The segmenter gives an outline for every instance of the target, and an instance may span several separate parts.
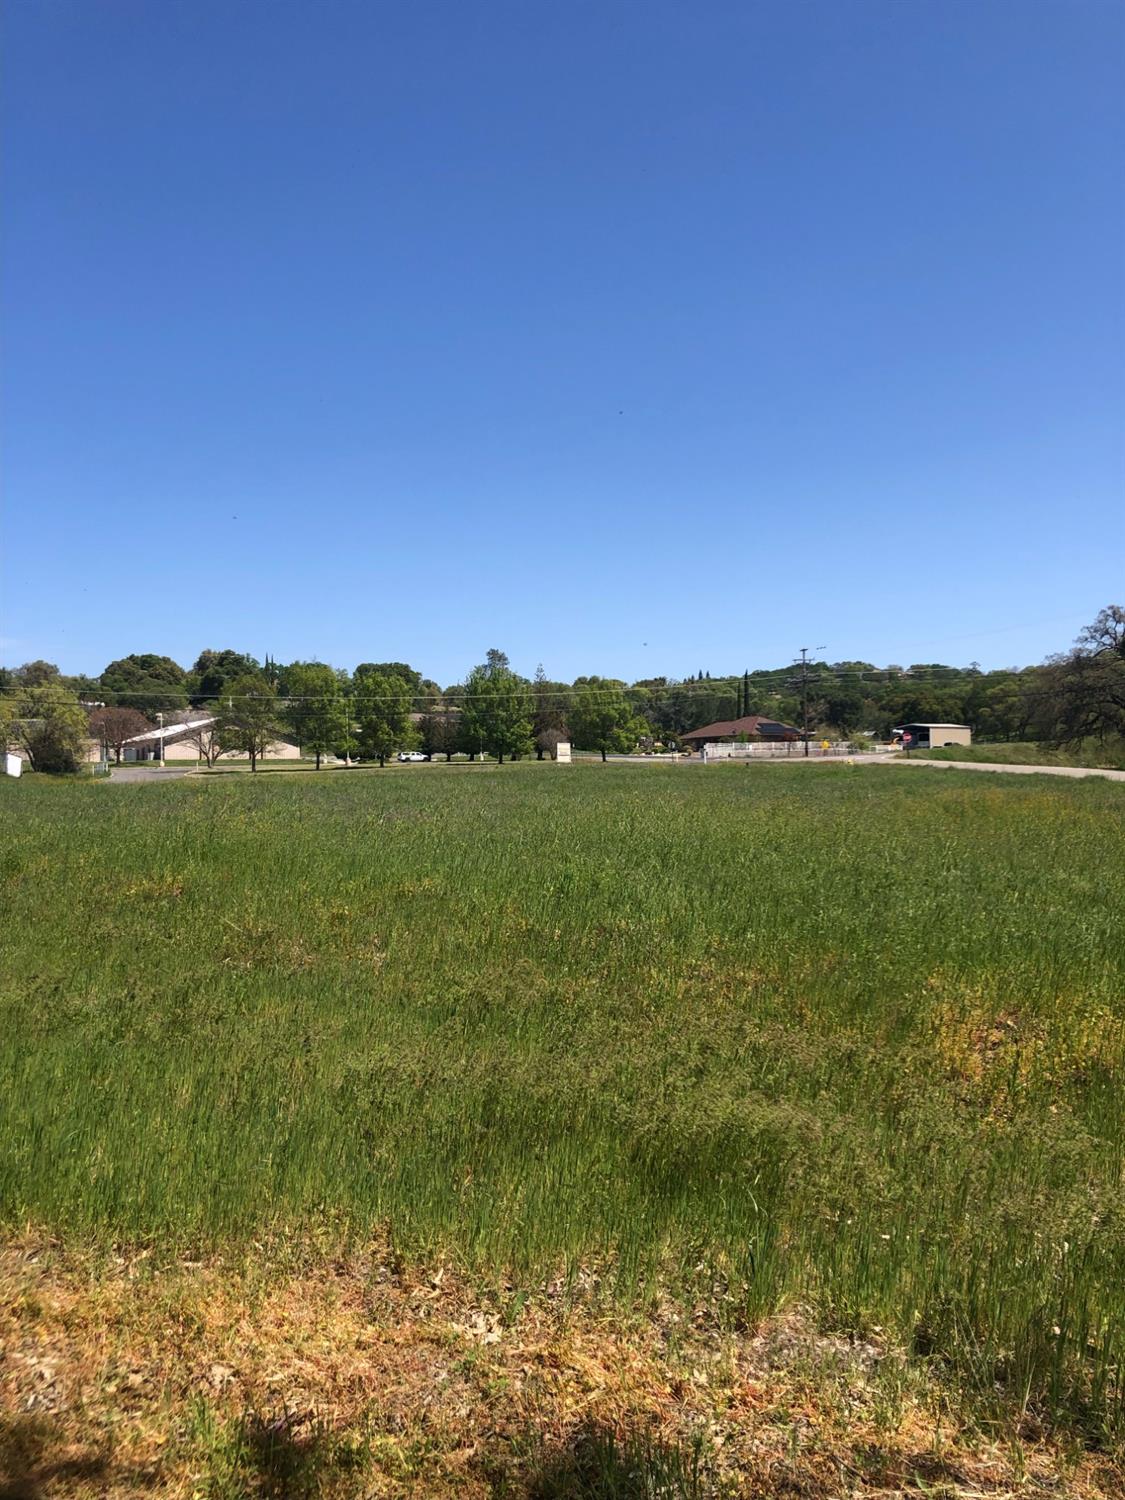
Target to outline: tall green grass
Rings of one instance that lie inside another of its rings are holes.
[[[595,1266],[608,1290],[637,1296],[661,1284],[702,1296],[735,1321],[801,1298],[840,1329],[883,1328],[972,1381],[1107,1436],[1122,1430],[1121,1346],[1125,1300],[1125,876],[1125,798],[1117,785],[918,777],[905,768],[517,767],[195,780],[152,786],[0,785],[0,1215],[80,1234],[192,1244],[323,1222],[339,1233],[387,1226],[403,1253],[436,1250],[525,1280]]]

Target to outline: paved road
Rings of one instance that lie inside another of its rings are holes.
[[[145,765],[123,765],[111,768],[110,779],[113,783],[131,783],[135,784],[160,782],[178,779],[188,774],[189,770],[194,770],[194,766],[189,767],[161,769],[157,767]]]
[[[1125,782],[1125,771],[1121,770],[1042,765],[927,760],[923,758],[903,758],[882,754],[859,754],[848,757],[762,757],[748,763],[765,766],[843,764],[910,766],[920,768],[1025,775],[1047,775],[1077,778],[1093,777]],[[152,766],[131,765],[112,768],[110,779],[115,783],[152,783],[178,779],[188,774],[194,767],[160,769]],[[654,764],[705,765],[700,758],[684,759],[677,762],[672,757],[611,756],[609,761]]]

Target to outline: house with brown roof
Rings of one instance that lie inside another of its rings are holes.
[[[782,743],[798,741],[801,737],[801,731],[793,726],[759,715],[749,715],[731,720],[719,721],[680,736],[682,743],[691,748],[700,748],[711,743],[756,742]]]

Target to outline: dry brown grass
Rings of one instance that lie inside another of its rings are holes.
[[[155,1251],[116,1256],[79,1252],[30,1234],[0,1250],[0,1496],[10,1500],[155,1494],[175,1497],[289,1496],[575,1496],[607,1493],[583,1479],[582,1445],[614,1436],[658,1452],[700,1451],[700,1486],[665,1493],[773,1496],[1116,1496],[1123,1476],[1107,1459],[1064,1454],[1029,1430],[1001,1438],[964,1425],[944,1389],[883,1347],[818,1336],[795,1310],[756,1329],[722,1332],[705,1306],[659,1305],[642,1317],[610,1312],[588,1288],[552,1284],[526,1303],[502,1286],[474,1287],[447,1271],[403,1268],[383,1245],[339,1257],[310,1245],[261,1247],[237,1259],[165,1262]]]

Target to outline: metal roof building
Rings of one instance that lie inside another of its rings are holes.
[[[216,722],[214,715],[201,717],[159,727],[130,738],[123,745],[123,759],[127,761],[140,761],[160,758],[162,745],[165,760],[192,761],[200,759],[199,747],[193,738],[201,731],[206,731]],[[279,736],[270,746],[269,759],[299,759],[301,751],[297,745]],[[243,752],[227,752],[223,758],[229,760],[241,760],[247,758]]]
[[[906,743],[905,735],[910,734],[910,748],[933,748],[954,745],[963,745],[967,746],[971,744],[971,728],[967,725],[916,721],[895,727],[892,734]]]

